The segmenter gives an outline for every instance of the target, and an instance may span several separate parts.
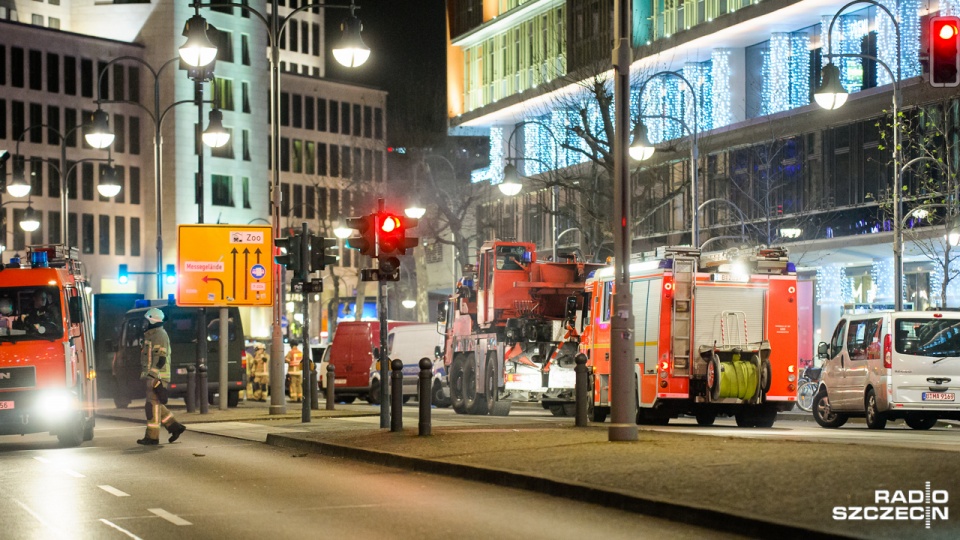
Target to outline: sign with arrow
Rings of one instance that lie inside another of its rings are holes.
[[[186,224],[178,226],[178,282],[177,305],[201,307],[252,306],[271,306],[273,299],[273,282],[272,261],[274,248],[271,228],[267,226]]]

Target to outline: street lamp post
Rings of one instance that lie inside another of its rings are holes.
[[[67,163],[66,156],[67,142],[70,136],[82,127],[91,128],[91,132],[86,134],[85,138],[90,145],[98,149],[106,149],[113,141],[114,135],[108,131],[106,113],[100,114],[95,113],[90,124],[79,124],[64,132],[49,124],[36,124],[26,127],[18,136],[16,140],[16,154],[19,155],[19,145],[26,133],[36,128],[46,128],[58,137],[60,149],[60,167],[56,167],[60,178],[60,206],[61,210],[60,223],[60,237],[65,245],[70,246],[70,241],[68,235],[68,186],[67,177],[61,174],[61,168]]]
[[[98,93],[97,106],[99,112],[102,105],[114,103],[135,105],[141,108],[153,122],[154,128],[154,169],[155,209],[157,270],[156,274],[157,298],[163,298],[163,268],[162,213],[162,200],[161,196],[162,182],[162,124],[168,112],[178,105],[196,103],[195,99],[182,100],[172,103],[165,108],[161,109],[160,98],[160,76],[167,67],[180,60],[179,56],[166,61],[157,69],[142,59],[134,56],[122,56],[113,59],[103,66],[99,74],[98,81],[102,78],[112,64],[129,60],[137,63],[149,70],[153,78],[154,87],[153,106],[152,111],[140,102],[131,100],[105,100],[98,94],[102,84],[97,84]]]
[[[698,203],[699,195],[698,166],[698,125],[699,121],[696,91],[693,85],[682,74],[671,71],[661,71],[652,75],[641,84],[638,93],[640,101],[641,115],[641,123],[643,117],[650,117],[642,114],[643,106],[643,91],[646,85],[655,78],[662,76],[667,77],[675,77],[682,81],[690,90],[693,120],[692,127],[678,118],[659,116],[655,115],[651,117],[672,119],[681,124],[691,137],[691,240],[691,246],[700,247],[699,236],[699,207]],[[648,159],[653,153],[653,146],[646,140],[645,131],[642,127],[637,130],[638,135],[634,139],[634,145],[631,149],[633,157],[637,159]]]
[[[198,67],[212,62],[216,55],[216,48],[205,38],[206,23],[199,14],[199,8],[222,7],[236,7],[254,15],[265,25],[268,34],[270,71],[271,143],[272,182],[271,193],[274,235],[277,239],[281,236],[280,133],[280,52],[279,39],[287,24],[295,14],[312,8],[329,9],[349,9],[350,15],[343,26],[344,42],[334,49],[334,55],[338,62],[348,67],[357,67],[366,61],[371,52],[360,39],[360,24],[354,13],[358,7],[352,2],[348,5],[330,5],[323,3],[305,3],[281,18],[279,14],[278,0],[270,0],[272,17],[268,17],[245,3],[231,2],[194,2],[189,5],[197,11],[187,24],[189,32],[188,40],[180,50],[181,56],[187,63]],[[283,414],[287,411],[284,401],[282,363],[283,352],[281,320],[283,307],[283,266],[274,264],[273,314],[270,374],[270,414]],[[212,46],[214,54],[209,54]]]
[[[892,150],[893,160],[893,225],[894,301],[895,311],[903,310],[903,234],[901,220],[901,173],[899,165],[900,159],[900,121],[898,115],[901,93],[900,85],[901,79],[901,34],[898,20],[886,6],[874,0],[853,0],[842,7],[832,18],[829,24],[827,36],[828,42],[826,58],[857,58],[873,60],[887,71],[893,82],[892,112],[893,116],[893,146]],[[832,30],[837,19],[845,10],[856,4],[868,4],[876,7],[890,18],[895,30],[896,38],[896,73],[884,62],[874,56],[854,53],[832,54]],[[820,106],[826,109],[837,109],[846,102],[847,93],[841,84],[839,68],[830,61],[821,71],[822,83],[813,96]]]

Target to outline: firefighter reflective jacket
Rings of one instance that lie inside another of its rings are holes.
[[[144,334],[141,350],[141,380],[150,377],[163,381],[165,385],[170,383],[170,356],[171,348],[168,335],[161,324],[150,324]],[[167,359],[162,367],[157,366],[161,358]]]

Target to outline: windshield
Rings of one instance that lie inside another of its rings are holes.
[[[896,319],[895,349],[899,353],[935,357],[960,356],[960,319],[923,318],[921,319]]]
[[[501,245],[496,247],[496,268],[499,270],[522,270],[523,257],[527,250],[522,246],[505,246]]]
[[[56,287],[45,286],[41,287],[20,287],[0,288],[0,339],[7,341],[48,340],[62,337],[64,333],[61,306],[61,299],[59,291]]]

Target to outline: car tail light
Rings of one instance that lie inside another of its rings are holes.
[[[888,369],[892,368],[892,334],[886,334],[884,340],[883,350],[883,354],[884,368]]]
[[[241,367],[244,372],[246,371],[247,367],[247,355],[245,351],[241,351]]]

